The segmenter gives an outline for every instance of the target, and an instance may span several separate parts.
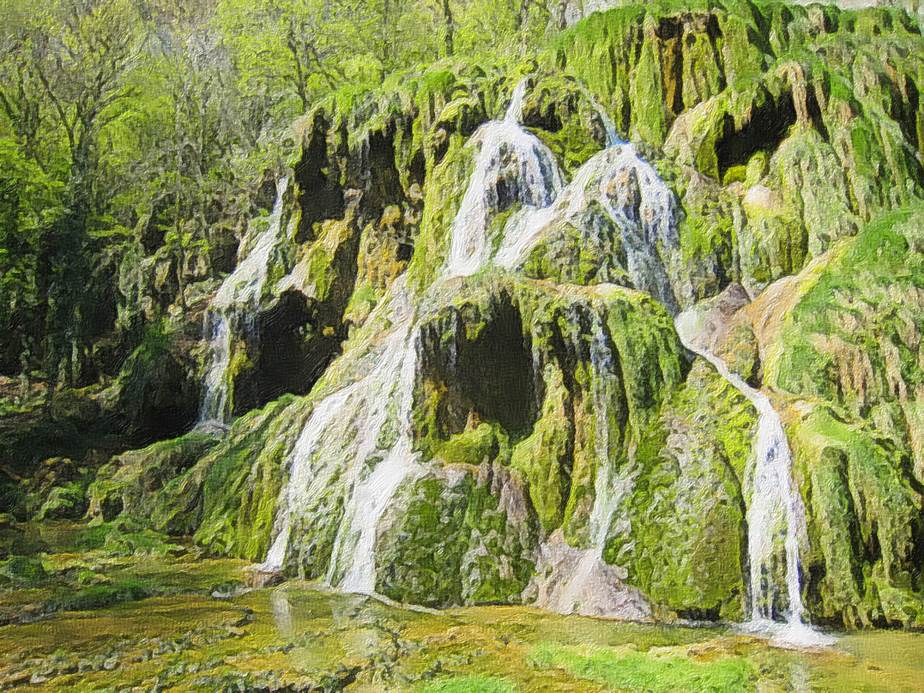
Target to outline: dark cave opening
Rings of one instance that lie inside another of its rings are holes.
[[[321,111],[315,114],[313,122],[303,146],[302,156],[295,168],[295,175],[301,192],[298,201],[302,212],[298,232],[298,241],[313,240],[313,225],[322,219],[335,218],[342,216],[345,207],[344,192],[339,184],[334,162],[328,152],[328,134],[330,126]]]
[[[489,316],[475,316],[477,320],[484,320],[484,326],[479,325],[462,311],[454,310],[424,327],[421,342],[422,356],[421,361],[422,375],[440,396],[435,416],[439,430],[432,433],[443,439],[464,431],[474,421],[495,422],[516,438],[528,434],[538,417],[531,342],[524,333],[520,313],[506,295],[493,307]]]
[[[295,292],[285,292],[271,309],[259,315],[252,345],[248,343],[248,351],[252,356],[252,368],[246,369],[235,384],[234,414],[238,415],[274,400],[286,393],[301,395],[308,393],[330,363],[341,352],[342,330],[323,324],[324,321],[302,296]]]
[[[796,121],[796,111],[791,94],[786,93],[775,100],[771,97],[756,107],[748,123],[736,131],[733,116],[726,114],[723,126],[724,133],[716,148],[720,180],[724,178],[725,173],[732,167],[746,164],[754,154],[761,150],[771,153],[776,150]]]

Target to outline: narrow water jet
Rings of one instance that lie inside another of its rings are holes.
[[[203,385],[204,393],[200,407],[198,422],[200,426],[210,422],[225,423],[232,414],[229,410],[230,388],[228,373],[231,358],[232,334],[235,330],[253,331],[254,314],[259,305],[267,279],[271,256],[281,239],[285,196],[288,188],[289,180],[286,175],[277,180],[277,191],[273,209],[264,230],[257,236],[252,248],[225,279],[209,305],[204,321],[204,332],[208,340],[210,364],[205,376]],[[252,241],[248,234],[241,241],[241,249],[245,249]]]

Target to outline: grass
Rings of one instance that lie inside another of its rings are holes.
[[[686,657],[600,648],[583,648],[542,643],[531,652],[530,661],[535,668],[561,668],[573,676],[603,684],[618,690],[657,693],[671,693],[676,691],[723,692],[750,691],[755,689],[755,671],[746,660],[736,657],[724,657],[706,662],[696,662]]]
[[[510,682],[502,678],[476,675],[442,679],[426,684],[419,689],[423,693],[512,693],[518,689]]]

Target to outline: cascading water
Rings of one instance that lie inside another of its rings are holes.
[[[204,380],[204,394],[199,413],[199,423],[224,422],[229,415],[228,408],[229,391],[227,379],[227,371],[230,364],[232,330],[238,327],[251,328],[249,321],[262,296],[266,281],[272,252],[279,242],[282,230],[284,199],[288,186],[288,177],[282,177],[277,182],[277,192],[274,206],[266,227],[257,237],[251,250],[224,281],[209,306],[205,319],[205,333],[209,339],[210,365]],[[241,243],[241,248],[246,248],[251,239],[245,236]]]
[[[597,468],[594,487],[595,497],[589,525],[590,529],[591,547],[601,559],[620,500],[629,489],[625,480],[618,475],[610,462],[610,403],[615,395],[618,384],[614,374],[615,360],[603,322],[598,319],[594,327],[590,350],[590,359],[594,375],[593,390],[593,400],[595,419],[595,438],[594,449],[597,461]]]
[[[411,338],[413,321],[408,295],[400,279],[388,308],[392,328],[386,337],[372,349],[371,367],[362,378],[322,399],[309,417],[287,461],[289,480],[280,497],[275,526],[275,538],[260,571],[272,572],[281,570],[291,547],[293,527],[297,514],[313,507],[330,487],[346,461],[346,506],[344,518],[336,535],[327,580],[330,585],[354,592],[373,593],[375,584],[374,547],[378,523],[395,491],[418,467],[410,442],[410,418],[416,362],[416,349]],[[397,439],[392,445],[383,442],[383,431],[389,420],[389,401],[399,402],[394,416],[398,426]],[[370,461],[381,456],[370,471]]]
[[[620,3],[615,0],[581,0],[578,2],[569,2],[564,13],[565,23],[568,26],[572,26],[583,18],[587,17],[596,12],[601,12],[616,6]]]
[[[346,531],[337,534],[328,575],[328,584],[337,584],[346,591],[372,593],[375,587],[375,567],[374,554],[376,535],[380,521],[400,485],[413,474],[417,467],[413,450],[410,426],[416,365],[416,347],[404,338],[401,350],[382,358],[400,360],[396,365],[388,364],[384,370],[389,373],[399,371],[396,388],[399,401],[396,418],[399,428],[396,441],[383,459],[366,479],[353,485],[349,512],[345,522]],[[337,581],[337,568],[342,564],[348,566],[341,580]],[[367,439],[362,442],[362,448],[373,448],[375,440]]]
[[[543,207],[527,207],[512,216],[503,232],[503,241],[494,259],[497,265],[511,269],[522,263],[528,252],[554,225],[569,222],[580,225],[578,217],[587,210],[591,201],[596,202],[620,231],[629,276],[635,288],[651,293],[673,313],[678,311],[677,300],[665,266],[679,247],[677,203],[674,194],[649,163],[640,157],[634,146],[620,140],[612,122],[600,108],[601,118],[607,131],[608,147],[587,161],[575,174],[571,182],[556,195],[551,203]]]
[[[326,579],[329,585],[353,592],[372,593],[375,587],[374,551],[379,524],[397,489],[420,469],[412,448],[411,417],[417,361],[412,297],[400,278],[378,311],[388,311],[389,334],[374,351],[368,374],[317,403],[288,459],[289,480],[280,497],[271,548],[258,570],[268,572],[281,571],[290,552],[298,514],[316,505],[340,472],[344,472],[345,511],[335,537]],[[548,205],[562,186],[561,174],[549,149],[518,125],[526,88],[525,80],[517,87],[504,119],[486,124],[472,138],[480,147],[471,179],[452,227],[450,249],[440,280],[476,273],[490,258],[487,230],[493,215],[515,203],[537,207]],[[394,425],[393,441],[386,442],[390,425]]]
[[[489,122],[478,129],[471,139],[481,146],[475,160],[475,167],[451,229],[451,243],[445,270],[445,276],[466,276],[476,273],[490,258],[491,246],[487,231],[493,215],[518,203],[527,208],[544,208],[552,202],[563,187],[562,174],[551,151],[536,137],[519,125],[527,86],[525,79],[515,89],[508,109],[503,120]]]
[[[747,510],[751,619],[745,626],[748,631],[767,634],[777,644],[796,647],[822,647],[834,643],[833,639],[815,631],[804,621],[805,611],[801,593],[799,544],[807,539],[804,503],[793,482],[791,451],[779,416],[766,394],[750,386],[709,349],[700,326],[700,315],[694,307],[676,318],[677,333],[685,347],[708,361],[724,379],[749,400],[758,413],[758,428],[753,449],[753,467],[747,477],[750,500]],[[781,553],[785,562],[785,579],[788,608],[784,616],[785,624],[774,622],[775,585],[773,579],[773,565]]]
[[[584,164],[568,187],[550,149],[520,125],[527,81],[516,87],[504,119],[484,124],[471,139],[477,149],[472,174],[452,226],[446,263],[429,296],[438,297],[440,284],[454,277],[473,275],[490,262],[495,239],[490,238],[491,222],[497,214],[521,205],[504,226],[494,264],[504,267],[514,267],[553,221],[575,217],[595,200],[622,232],[631,277],[637,288],[650,291],[672,309],[675,301],[656,247],[676,247],[676,216],[672,193],[630,144],[620,143],[611,122],[605,121],[611,146]],[[417,331],[409,292],[400,279],[377,311],[389,311],[390,330],[376,350],[367,375],[317,404],[289,458],[289,481],[280,498],[273,543],[261,570],[279,571],[292,553],[299,513],[307,517],[332,484],[343,484],[345,509],[335,537],[326,578],[330,585],[351,591],[373,593],[376,583],[374,552],[379,525],[398,488],[421,469],[413,451],[410,424],[417,359],[414,337]],[[569,566],[544,602],[547,607],[569,612],[574,610],[605,615],[610,605],[617,604],[620,615],[646,619],[651,613],[638,591],[624,586],[625,571],[602,561],[602,553],[620,503],[631,483],[613,469],[609,459],[609,402],[612,397],[614,356],[602,322],[595,324],[590,356],[594,371],[594,407],[597,418],[597,475],[594,504],[590,520],[590,548],[582,551],[563,546]]]

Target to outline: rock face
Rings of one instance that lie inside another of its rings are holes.
[[[206,417],[229,420],[222,440],[194,433],[116,458],[90,489],[91,515],[135,514],[170,533],[191,533],[207,550],[253,560],[255,580],[297,575],[425,606],[528,602],[563,611],[626,618],[744,619],[751,613],[748,516],[757,499],[748,491],[759,419],[752,403],[705,361],[682,349],[672,318],[697,303],[711,311],[709,350],[781,412],[793,453],[792,482],[805,504],[807,530],[799,543],[801,597],[812,623],[922,626],[924,450],[924,281],[921,195],[924,191],[924,42],[917,20],[897,9],[857,11],[735,2],[685,11],[634,5],[597,13],[566,31],[517,80],[494,68],[443,62],[375,94],[320,105],[300,122],[301,141],[272,214],[256,220],[240,245],[232,286],[195,315],[225,311],[225,333],[206,322],[199,381],[222,387],[224,405]],[[786,575],[768,568],[761,593],[786,592]],[[121,378],[124,393],[141,380],[137,369]]]

